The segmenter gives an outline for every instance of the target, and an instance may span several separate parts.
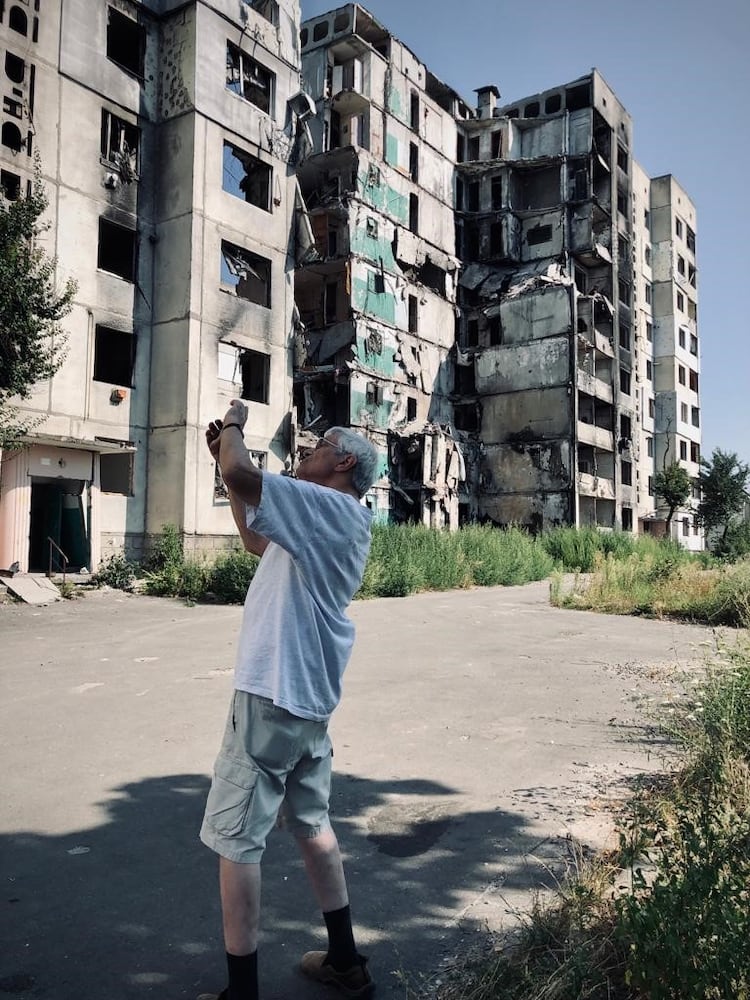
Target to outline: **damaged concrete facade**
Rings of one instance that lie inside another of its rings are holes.
[[[475,514],[501,524],[520,523],[536,530],[561,524],[658,531],[665,517],[653,498],[653,478],[669,449],[684,461],[686,447],[675,435],[690,441],[689,459],[699,455],[699,433],[675,421],[686,410],[672,382],[679,375],[675,305],[681,272],[686,331],[695,350],[689,383],[697,393],[694,207],[671,176],[650,181],[632,157],[632,119],[597,70],[575,81],[499,108],[497,88],[480,88],[476,118],[460,123],[456,191],[458,253],[464,267],[460,281],[457,385],[466,390],[456,408],[456,425],[474,436],[481,448],[478,491],[469,498]],[[693,249],[681,258],[673,244],[677,210]],[[657,361],[674,374],[653,376]],[[692,527],[684,543],[700,544]]]
[[[315,252],[296,275],[296,299],[302,325],[294,382],[298,426],[318,432],[338,422],[364,430],[379,447],[382,474],[367,500],[378,519],[421,522],[436,527],[459,525],[459,486],[465,477],[464,461],[453,425],[453,358],[458,262],[455,255],[453,176],[458,118],[469,113],[465,104],[359,5],[350,4],[302,24],[302,85],[316,103],[317,115],[310,123],[312,154],[297,170],[315,241]]]
[[[2,112],[2,189],[13,199],[33,174],[33,152],[39,152],[50,205],[45,249],[59,257],[59,274],[77,278],[79,289],[69,318],[66,362],[50,383],[37,386],[24,411],[41,422],[23,452],[2,455],[0,490],[0,565],[42,571],[49,565],[50,539],[68,555],[70,566],[95,566],[115,550],[138,556],[149,536],[171,521],[184,530],[188,547],[224,546],[236,535],[226,493],[205,447],[204,425],[240,395],[250,408],[247,444],[270,469],[282,469],[291,447],[291,344],[294,330],[295,168],[309,102],[300,99],[298,0],[184,2],[175,0],[67,0],[33,5],[25,1],[0,4],[0,23],[5,93],[22,95]]]

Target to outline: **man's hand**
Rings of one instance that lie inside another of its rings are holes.
[[[210,422],[206,431],[206,440],[208,448],[213,459],[217,462],[219,461],[220,440],[220,436],[223,425],[222,420],[217,419]]]
[[[230,407],[225,414],[223,424],[231,423],[239,425],[243,430],[248,418],[248,407],[240,400],[235,399],[231,401]]]

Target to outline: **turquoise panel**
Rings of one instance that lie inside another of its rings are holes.
[[[376,292],[369,287],[368,282],[359,278],[355,278],[352,283],[352,306],[356,310],[395,326],[396,316],[396,303],[393,294],[387,291],[383,293]]]
[[[389,400],[379,405],[368,402],[365,394],[353,388],[350,391],[350,412],[353,420],[359,423],[361,411],[366,411],[372,418],[373,424],[382,429],[387,429],[389,425],[390,415],[394,404]]]
[[[398,139],[394,136],[387,133],[386,138],[385,161],[391,165],[395,166],[399,166],[399,146]]]

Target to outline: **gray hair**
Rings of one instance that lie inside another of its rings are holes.
[[[335,442],[342,451],[355,457],[357,461],[352,470],[352,484],[358,493],[360,497],[364,496],[375,482],[377,477],[378,452],[374,444],[361,434],[349,428],[341,427],[332,427],[323,435],[328,441],[335,438]]]

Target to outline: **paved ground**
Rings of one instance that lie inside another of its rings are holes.
[[[360,945],[371,957],[382,997],[404,997],[403,976],[415,983],[436,969],[477,929],[501,927],[545,879],[544,863],[560,861],[567,830],[596,841],[606,826],[601,796],[621,794],[633,777],[659,763],[648,755],[638,698],[658,695],[674,667],[700,655],[708,634],[701,628],[551,609],[545,584],[359,603],[352,608],[360,637],[332,728],[337,773],[332,807],[347,861]],[[81,600],[42,608],[0,606],[0,742],[4,770],[0,824],[0,993],[55,1000],[136,1000],[149,997],[184,999],[224,983],[214,859],[196,836],[231,688],[231,666],[241,610],[95,592]],[[264,933],[260,966],[264,1000],[317,1000],[328,991],[300,979],[292,969],[301,952],[322,942],[319,917],[287,834],[274,834],[264,861]]]

